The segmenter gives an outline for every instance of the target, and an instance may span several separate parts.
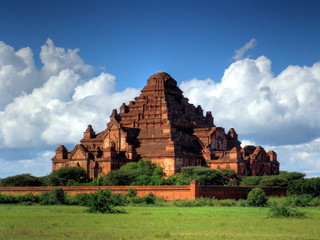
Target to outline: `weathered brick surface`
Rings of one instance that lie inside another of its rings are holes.
[[[279,164],[276,153],[272,151],[266,152],[261,146],[248,146],[241,148],[236,131],[232,128],[227,132],[221,127],[216,126],[211,112],[204,114],[200,105],[196,107],[184,97],[175,80],[167,73],[159,72],[149,78],[145,87],[141,90],[141,94],[128,104],[122,104],[119,113],[115,108],[112,112],[107,128],[101,132],[96,134],[91,125],[87,127],[79,144],[70,153],[62,144],[56,149],[56,153],[52,160],[52,171],[65,166],[80,166],[86,170],[88,178],[95,178],[102,174],[106,174],[112,170],[117,169],[129,162],[136,161],[140,158],[147,158],[163,168],[167,176],[180,172],[183,167],[194,166],[205,166],[215,169],[224,168],[233,170],[243,176],[268,175],[274,175],[279,173]]]
[[[217,186],[208,186],[200,187],[193,181],[190,185],[180,186],[65,186],[61,187],[67,194],[72,195],[83,193],[91,193],[96,192],[100,189],[110,189],[113,193],[126,194],[128,189],[133,188],[137,190],[137,196],[144,196],[151,193],[158,197],[162,197],[166,200],[181,199],[190,199],[190,200],[201,197],[213,197],[221,199],[235,199],[246,198],[247,194],[254,188],[252,187],[239,187]],[[52,190],[59,187],[0,187],[0,193],[5,194],[25,194],[30,193],[39,194],[44,192]],[[262,188],[266,193],[267,195],[282,196],[286,196],[286,188]]]

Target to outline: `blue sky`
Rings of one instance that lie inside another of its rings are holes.
[[[168,72],[178,83],[191,102],[202,105],[205,109],[213,112],[217,125],[227,128],[235,127],[243,143],[261,145],[277,151],[282,170],[306,172],[310,176],[320,176],[320,113],[318,107],[320,84],[320,60],[319,1],[248,1],[200,1],[181,0],[166,1],[72,1],[0,0],[0,164],[0,178],[25,172],[43,176],[51,171],[50,159],[57,145],[65,143],[70,151],[81,137],[86,125],[92,123],[97,132],[103,130],[111,110],[132,99],[146,83],[148,77],[158,71]]]

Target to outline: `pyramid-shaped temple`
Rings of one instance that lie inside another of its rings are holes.
[[[127,163],[143,158],[147,158],[163,168],[167,176],[180,172],[183,167],[194,166],[205,166],[214,169],[222,168],[231,169],[243,176],[279,175],[279,164],[276,153],[272,151],[267,152],[260,146],[246,146],[242,148],[236,132],[232,127],[226,134],[224,128],[215,126],[211,112],[206,112],[205,117],[201,106],[194,107],[183,95],[175,80],[167,73],[159,72],[149,78],[145,87],[141,90],[141,94],[127,105],[123,103],[119,113],[114,109],[105,130],[97,134],[89,124],[79,144],[70,152],[61,144],[56,150],[56,154],[52,159],[52,171],[67,166],[80,166],[86,170],[88,178],[93,178],[119,168]]]

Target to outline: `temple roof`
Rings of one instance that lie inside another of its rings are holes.
[[[157,91],[162,91],[169,90],[169,89],[178,91],[179,93],[183,93],[182,92],[177,86],[177,82],[168,74],[164,72],[159,72],[149,77],[148,81],[147,79],[147,84],[142,90],[142,92]]]

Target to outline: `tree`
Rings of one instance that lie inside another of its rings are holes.
[[[250,191],[247,198],[247,204],[250,206],[257,207],[261,207],[266,205],[268,199],[264,191],[260,188],[255,188]]]
[[[44,183],[44,185],[51,186],[64,186],[71,185],[75,183],[82,183],[86,181],[86,174],[85,169],[84,169],[80,167],[63,167],[58,170],[54,171],[50,174],[42,178],[42,180]]]
[[[18,175],[12,176],[2,179],[1,184],[3,186],[41,186],[42,184],[42,182],[40,178],[33,176],[30,174],[22,174]]]
[[[234,171],[225,169],[212,169],[204,167],[184,167],[181,173],[174,174],[164,181],[164,184],[171,185],[188,185],[193,180],[197,181],[201,185],[228,185],[231,181],[237,185],[240,180],[240,178]]]
[[[304,173],[297,172],[293,172],[281,171],[279,175],[267,176],[249,176],[244,178],[240,184],[242,186],[249,186],[270,187],[285,187],[289,186],[292,182],[296,180],[303,179],[305,175]]]
[[[162,168],[153,163],[147,159],[141,159],[137,162],[132,162],[125,165],[120,168],[121,169],[111,171],[105,176],[103,180],[99,179],[99,183],[106,185],[112,186],[112,185],[116,186],[123,185],[131,186],[136,185],[134,186],[141,185],[159,185],[163,182],[162,177],[165,175]]]
[[[292,181],[289,186],[288,189],[289,194],[294,195],[310,194],[311,195],[315,197],[318,196],[320,196],[320,179],[319,177],[317,178],[303,179]]]

